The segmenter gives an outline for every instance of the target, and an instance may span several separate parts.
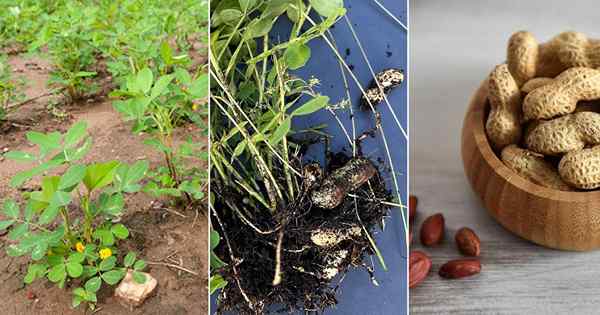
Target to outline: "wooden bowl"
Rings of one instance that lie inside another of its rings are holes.
[[[565,192],[544,187],[526,180],[504,165],[489,144],[484,128],[488,110],[487,91],[487,79],[482,84],[472,98],[464,120],[462,132],[462,156],[465,173],[473,189],[480,198],[490,214],[506,229],[523,238],[544,246],[564,250],[585,251],[600,248],[600,191],[582,192]]]

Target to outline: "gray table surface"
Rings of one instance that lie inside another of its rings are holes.
[[[600,32],[597,28],[600,2],[596,1],[411,1],[410,16],[411,40],[411,69],[412,77],[410,93],[411,121],[411,165],[410,178],[411,192],[420,197],[415,233],[425,216],[438,212],[444,213],[448,229],[445,242],[438,248],[424,248],[432,256],[433,266],[428,279],[419,286],[410,290],[410,312],[417,314],[600,314],[600,251],[582,253],[566,252],[547,249],[513,236],[490,217],[470,188],[464,175],[460,154],[460,131],[465,110],[471,95],[494,65],[504,60],[507,40],[512,32],[523,29],[531,30],[542,41],[564,30],[576,30],[584,32],[593,37],[600,37]],[[462,226],[469,226],[478,233],[482,241],[482,273],[474,277],[461,280],[443,280],[436,273],[445,261],[459,256],[453,242],[454,232]],[[422,249],[416,233],[412,249]]]

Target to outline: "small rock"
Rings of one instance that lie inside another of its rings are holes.
[[[146,282],[143,284],[139,284],[133,280],[133,271],[129,270],[119,285],[115,290],[115,295],[119,300],[127,305],[136,307],[142,304],[148,296],[149,296],[153,293],[157,285],[157,280],[147,273],[143,273],[146,277]]]

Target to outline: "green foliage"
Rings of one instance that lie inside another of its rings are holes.
[[[0,221],[0,229],[11,228],[7,238],[15,242],[7,247],[7,253],[11,256],[29,255],[32,261],[23,282],[28,284],[39,278],[45,278],[62,288],[70,279],[81,279],[82,286],[73,290],[73,307],[85,302],[93,309],[97,301],[96,294],[103,282],[112,286],[122,279],[128,268],[134,270],[134,279],[142,283],[146,279],[140,272],[146,266],[142,260],[136,260],[135,253],[127,253],[121,267],[117,264],[118,242],[129,237],[129,230],[121,223],[113,223],[112,219],[121,215],[124,205],[123,194],[139,191],[141,187],[138,183],[149,169],[146,160],[130,165],[114,161],[102,163],[80,164],[76,162],[85,156],[91,144],[84,121],[73,125],[65,134],[28,132],[27,139],[38,148],[36,153],[11,151],[4,156],[18,161],[38,163],[35,167],[17,174],[11,182],[16,188],[34,177],[54,168],[64,165],[67,169],[59,176],[46,175],[41,177],[41,188],[24,195],[26,201],[23,209],[12,199],[5,200],[3,208],[4,221]],[[80,204],[73,203],[75,195],[79,196]]]
[[[165,157],[163,166],[156,168],[150,175],[150,181],[143,190],[155,196],[185,197],[188,201],[204,199],[203,184],[206,180],[206,172],[198,167],[189,166],[194,159],[206,159],[206,154],[202,154],[203,146],[191,138],[178,146],[172,137],[176,127],[184,122],[194,122],[198,125],[203,126],[205,113],[199,111],[198,103],[208,95],[208,78],[207,74],[200,72],[192,74],[185,69],[166,61],[172,72],[165,74],[154,73],[150,68],[146,67],[138,72],[127,77],[121,89],[112,93],[112,95],[121,98],[113,103],[115,109],[121,113],[125,120],[134,121],[133,133],[145,132],[153,136],[144,142],[161,153]],[[162,45],[163,55],[168,59],[172,54],[168,45]]]
[[[210,235],[210,264],[211,274],[209,286],[209,290],[211,295],[217,290],[226,286],[227,282],[223,279],[221,275],[217,274],[213,274],[213,270],[217,270],[226,264],[213,252],[220,243],[220,236],[217,231],[211,230]]]

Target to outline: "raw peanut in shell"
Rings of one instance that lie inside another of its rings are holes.
[[[576,32],[564,32],[561,39],[562,43],[558,49],[558,53],[561,63],[571,67],[579,67],[596,68],[600,67],[600,40],[588,38],[585,34]]]
[[[413,288],[424,280],[427,276],[431,268],[431,261],[429,257],[423,252],[419,251],[411,251],[409,258],[409,288]]]
[[[354,191],[369,180],[373,176],[378,172],[375,167],[368,159],[362,158],[353,158],[342,167],[333,171],[330,175],[326,177],[318,188],[312,191],[311,195],[311,199],[314,205],[320,208],[327,209],[332,209],[340,205],[349,192]]]
[[[580,150],[587,146],[600,144],[600,114],[593,112],[579,112],[574,114],[570,114],[548,121],[542,121],[526,132],[525,141],[527,148],[541,154],[548,155],[561,155],[568,152]]]
[[[595,146],[595,147],[578,151],[571,152],[565,155],[561,160],[559,164],[559,172],[562,179],[570,185],[576,188],[588,190],[595,189],[600,187],[600,146]]]
[[[524,84],[523,84],[521,88],[521,92],[527,94],[534,90],[538,88],[546,85],[552,83],[554,79],[553,78],[539,77],[531,79]]]
[[[409,220],[411,223],[414,219],[416,215],[416,210],[418,203],[418,199],[416,196],[412,195],[410,195],[409,198]]]
[[[573,189],[562,180],[554,166],[548,162],[544,160],[543,156],[539,154],[529,150],[519,148],[515,145],[511,145],[504,148],[501,153],[501,159],[504,163],[506,165],[522,177],[535,183],[550,188],[566,191],[572,190]]]
[[[559,34],[546,43],[538,44],[538,42],[532,34],[526,31],[520,31],[512,35],[509,41],[507,52],[507,63],[512,74],[515,78],[520,86],[528,80],[537,77],[554,77],[574,65],[565,64],[561,61],[559,49],[566,44],[564,43],[569,40],[573,32],[567,32]]]
[[[401,85],[404,80],[404,74],[402,70],[398,69],[390,68],[376,74],[369,87],[361,97],[361,105],[363,110],[371,111],[371,105],[374,107],[384,100],[386,95],[390,93],[392,89]],[[383,94],[379,86],[380,84],[383,90]]]
[[[481,269],[481,264],[479,259],[471,258],[467,258],[463,259],[458,259],[449,261],[440,267],[439,271],[439,275],[444,278],[451,279],[456,279],[471,276],[480,273]]]
[[[553,82],[538,88],[530,92],[525,98],[523,102],[523,110],[524,120],[539,119],[550,119],[554,117],[571,113],[576,109],[577,102],[600,99],[600,71],[588,68],[577,67],[568,69],[555,78]]]
[[[480,255],[480,239],[472,229],[464,227],[457,231],[455,238],[456,243],[459,250],[463,255],[470,256],[475,256],[475,257]]]
[[[488,84],[489,100],[491,108],[486,124],[486,133],[492,145],[495,149],[500,150],[510,144],[514,144],[519,142],[521,137],[521,93],[516,82],[508,70],[508,66],[504,64],[496,67],[490,75]]]
[[[508,69],[514,78],[518,86],[522,86],[523,84],[536,76],[536,68],[539,51],[539,46],[537,41],[533,35],[526,31],[519,31],[512,35],[509,40],[507,50],[507,61]]]
[[[443,216],[441,213],[437,213],[425,219],[425,220],[422,224],[420,232],[420,237],[421,243],[425,246],[433,246],[439,244],[444,237],[445,227],[445,221]]]
[[[316,245],[320,247],[329,248],[335,246],[343,241],[351,239],[354,237],[359,237],[362,233],[362,229],[357,226],[347,228],[343,229],[339,228],[335,229],[331,228],[323,228],[316,230],[311,233],[311,241]]]

